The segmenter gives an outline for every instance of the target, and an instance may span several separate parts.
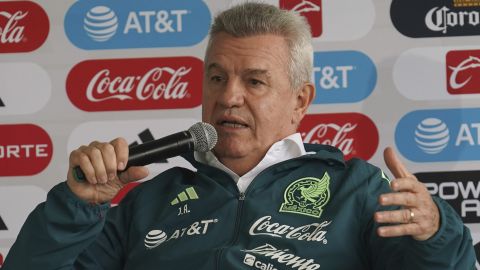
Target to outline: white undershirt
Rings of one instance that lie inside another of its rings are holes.
[[[305,155],[306,153],[301,137],[300,133],[295,133],[273,144],[267,152],[263,159],[251,170],[242,176],[241,177],[221,163],[211,151],[205,153],[195,152],[194,155],[196,161],[221,169],[231,176],[237,184],[240,192],[244,192],[256,176],[265,169],[277,163],[290,159]]]

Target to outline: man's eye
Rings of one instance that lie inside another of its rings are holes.
[[[262,81],[255,79],[250,79],[250,84],[256,86],[263,85],[264,83]]]
[[[223,79],[221,76],[215,75],[216,76],[211,76],[210,79],[210,81],[216,82],[220,82],[224,80]]]

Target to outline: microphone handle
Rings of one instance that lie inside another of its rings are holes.
[[[127,164],[124,170],[120,171],[117,171],[117,174],[122,172],[133,166],[144,166],[158,161],[177,156],[184,153],[194,151],[194,140],[189,131],[183,131],[155,140],[131,147],[129,150],[129,155]],[[86,178],[83,172],[79,166],[76,166],[73,170],[74,177],[77,182],[85,182]]]

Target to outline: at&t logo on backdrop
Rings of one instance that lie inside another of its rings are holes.
[[[420,110],[411,112],[404,116],[399,122],[396,128],[395,135],[395,141],[400,152],[411,161],[420,162],[447,161],[472,160],[480,160],[480,109],[473,108],[471,109]]]
[[[140,0],[136,1],[120,0],[104,0],[100,1],[86,0],[79,0],[70,7],[65,17],[65,30],[68,38],[77,47],[88,50],[103,49],[164,47],[189,46],[199,43],[207,36],[211,18],[211,14],[206,4],[202,0],[182,1],[167,0],[161,1]]]
[[[333,51],[329,52],[314,52],[314,78],[316,89],[316,96],[313,104],[338,103],[349,103],[361,101],[369,96],[374,89],[377,81],[377,73],[375,65],[367,55],[357,51]]]

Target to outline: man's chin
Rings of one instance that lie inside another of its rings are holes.
[[[248,155],[249,151],[240,143],[235,143],[232,145],[231,143],[226,145],[226,144],[219,141],[213,150],[213,152],[216,156],[217,158],[221,159],[225,158],[232,159],[237,159],[242,158]]]

